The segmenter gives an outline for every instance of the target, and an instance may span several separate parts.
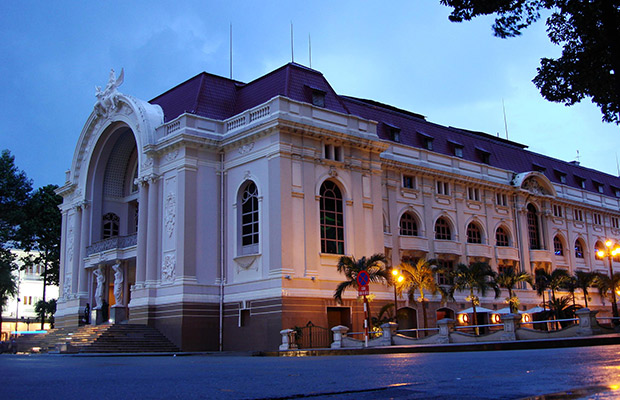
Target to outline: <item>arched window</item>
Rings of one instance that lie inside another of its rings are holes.
[[[529,238],[530,245],[530,249],[540,249],[541,247],[538,218],[536,208],[532,204],[528,204],[527,209],[527,218]]]
[[[241,205],[240,210],[240,220],[241,224],[240,229],[240,242],[243,255],[244,254],[258,253],[259,233],[259,223],[258,192],[256,184],[250,180],[241,188],[239,201]]]
[[[321,241],[321,253],[344,254],[344,231],[343,210],[342,193],[338,186],[332,181],[327,180],[321,185],[320,192],[320,219]]]
[[[597,241],[595,245],[595,259],[598,260],[602,260],[603,258],[598,255],[598,251],[603,250],[601,251],[605,251],[605,247],[604,244],[599,241]]]
[[[503,227],[498,227],[496,231],[496,246],[500,246],[505,247],[510,246],[508,233],[506,231]]]
[[[575,257],[578,258],[582,259],[584,258],[584,254],[583,245],[580,239],[577,239],[575,242]]]
[[[478,244],[482,243],[482,236],[480,227],[475,223],[474,224],[473,222],[468,225],[467,230],[467,242],[470,243]]]
[[[553,240],[554,247],[554,251],[555,255],[559,256],[563,256],[564,254],[563,249],[563,245],[561,239],[557,236],[555,236]]]
[[[452,236],[451,235],[451,230],[449,222],[444,218],[442,217],[436,221],[435,228],[435,239],[444,240],[451,240]]]
[[[418,231],[417,222],[414,216],[410,213],[406,213],[402,215],[400,222],[400,235],[405,236],[418,236]]]
[[[103,216],[103,233],[102,238],[105,239],[112,237],[119,236],[119,223],[120,219],[116,214],[112,213],[108,213]]]

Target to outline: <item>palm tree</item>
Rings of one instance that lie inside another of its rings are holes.
[[[502,288],[507,288],[509,296],[507,300],[509,304],[511,313],[518,313],[517,307],[519,303],[516,295],[513,295],[513,291],[516,285],[521,282],[526,282],[532,285],[532,279],[531,275],[527,273],[522,271],[516,272],[513,267],[508,267],[502,272],[497,275],[496,280],[497,284]]]
[[[425,297],[424,290],[433,295],[443,292],[442,288],[438,285],[435,279],[436,268],[433,267],[437,264],[436,260],[431,260],[419,259],[415,265],[408,261],[401,263],[398,267],[405,279],[402,285],[400,285],[400,292],[407,290],[410,301],[415,302],[415,292],[417,289],[420,293],[418,300],[422,305],[424,328],[428,328],[427,317],[427,313],[425,305],[426,298]]]
[[[570,280],[570,276],[566,270],[562,269],[555,269],[550,273],[549,289],[551,289],[552,297],[553,301],[556,298],[555,293],[558,290],[565,288],[566,283]]]
[[[388,282],[388,273],[385,268],[386,259],[383,254],[378,253],[366,258],[365,256],[358,260],[353,257],[347,256],[340,257],[337,266],[337,271],[344,274],[347,280],[338,284],[333,296],[338,303],[342,303],[342,296],[345,290],[349,288],[358,288],[357,276],[362,270],[367,272],[372,283]],[[368,302],[365,296],[366,306],[370,315]],[[367,323],[370,328],[370,321],[369,317]]]
[[[599,293],[601,296],[610,300],[612,299],[612,291],[616,291],[620,290],[620,273],[616,272],[611,278],[606,274],[601,273],[597,273],[594,284],[598,289]]]
[[[563,296],[558,298],[554,298],[549,302],[550,310],[548,313],[551,313],[556,316],[556,318],[560,320],[565,319],[574,318],[576,311],[581,307],[570,303],[572,299],[568,296]],[[560,327],[565,327],[571,323],[565,321],[560,323]]]
[[[468,266],[464,264],[458,264],[453,273],[453,283],[449,290],[449,296],[453,299],[454,291],[469,291],[468,301],[472,303],[475,331],[476,335],[479,335],[478,323],[477,319],[476,306],[480,304],[479,297],[474,293],[476,292],[483,296],[492,288],[495,293],[495,298],[500,297],[501,291],[495,280],[496,275],[487,262],[475,262]]]
[[[576,282],[576,286],[583,291],[585,307],[588,308],[588,288],[594,286],[596,280],[596,274],[591,272],[576,271],[574,277]]]
[[[544,269],[540,268],[535,270],[534,283],[533,287],[536,289],[537,295],[542,296],[543,302],[543,309],[546,309],[545,294],[546,290],[549,289],[549,286],[551,278],[549,274]]]

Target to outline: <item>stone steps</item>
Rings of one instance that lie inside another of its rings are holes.
[[[127,324],[108,324],[96,326],[92,325],[79,327],[54,329],[45,334],[24,336],[19,338],[17,342],[19,352],[49,352],[72,353],[128,353],[151,352],[179,352],[179,349],[155,328],[143,325]]]

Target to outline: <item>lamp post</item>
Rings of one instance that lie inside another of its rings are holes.
[[[393,280],[394,294],[394,319],[396,322],[397,318],[397,284],[402,283],[403,279],[404,281],[404,277],[397,268],[392,268],[392,272],[391,270]]]
[[[618,325],[619,321],[616,319],[619,317],[615,289],[613,283],[613,257],[620,254],[620,246],[614,246],[614,244],[610,239],[605,242],[606,249],[597,251],[597,255],[601,258],[608,257],[609,261],[610,288],[612,301],[612,313],[614,318],[613,323]]]

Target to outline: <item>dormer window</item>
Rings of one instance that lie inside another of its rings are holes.
[[[567,181],[566,174],[565,172],[558,170],[554,170],[555,173],[560,183],[565,184],[566,184]]]
[[[539,164],[533,163],[532,166],[533,170],[538,172],[543,173],[546,171],[546,168],[543,166]]]
[[[463,150],[464,146],[460,143],[449,140],[447,141],[453,146],[454,156],[462,158],[463,156]]]
[[[417,131],[419,132],[417,132],[421,140],[421,143],[423,147],[427,150],[433,150],[433,142],[434,138],[431,136],[424,133]]]
[[[614,193],[614,194],[616,197],[620,197],[620,188],[616,188],[614,187],[612,188]]]
[[[596,188],[599,193],[604,193],[604,185],[602,183],[598,182],[595,181],[594,184]]]
[[[390,127],[390,139],[396,142],[401,142],[400,135],[400,129],[394,127]]]
[[[490,157],[491,153],[488,151],[482,148],[476,147],[476,149],[480,157],[480,160],[485,164],[490,164]]]
[[[324,91],[317,89],[312,89],[312,103],[314,106],[321,107],[325,107],[325,100],[326,94]]]

